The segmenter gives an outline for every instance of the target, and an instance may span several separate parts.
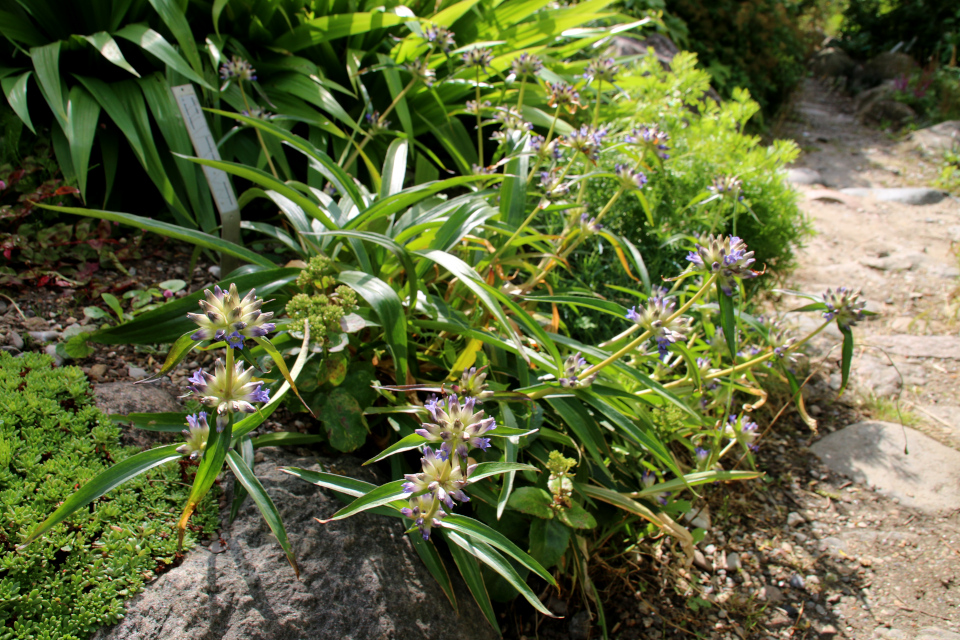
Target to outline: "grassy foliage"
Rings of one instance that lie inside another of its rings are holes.
[[[17,359],[0,351],[0,603],[0,638],[84,639],[98,627],[116,622],[124,615],[123,602],[173,561],[177,542],[171,532],[178,506],[186,497],[181,468],[175,466],[145,474],[121,491],[101,499],[90,509],[79,512],[31,547],[17,548],[31,528],[77,488],[102,471],[137,451],[119,444],[119,429],[92,405],[87,379],[77,367],[54,368],[48,356],[28,353]],[[217,507],[208,499],[194,523],[196,532],[213,531],[216,525]]]

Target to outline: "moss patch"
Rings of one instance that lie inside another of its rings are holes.
[[[28,534],[77,488],[113,464],[138,451],[119,444],[120,429],[93,405],[86,376],[76,367],[53,367],[49,356],[27,353],[18,359],[0,351],[0,640],[25,639],[85,639],[99,627],[116,623],[124,614],[123,602],[174,562],[176,538],[172,531],[187,496],[193,468],[170,464],[154,469],[106,495],[53,529],[51,533],[21,551],[16,548]],[[216,530],[217,507],[208,495],[191,521],[194,534]]]

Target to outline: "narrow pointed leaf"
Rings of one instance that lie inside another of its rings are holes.
[[[110,414],[108,417],[117,424],[131,424],[133,427],[150,431],[167,432],[180,432],[186,428],[186,412],[161,412],[159,413]]]
[[[487,477],[508,473],[513,473],[519,471],[534,471],[539,472],[538,468],[529,464],[514,462],[486,462],[477,464],[473,471],[469,474],[469,482],[473,483]]]
[[[407,324],[401,300],[393,288],[378,278],[356,271],[343,271],[337,277],[338,281],[349,286],[373,308],[380,320],[381,325],[384,329],[384,338],[394,358],[397,383],[404,384],[407,379],[408,363]]]
[[[838,395],[843,393],[848,383],[854,349],[854,337],[850,328],[839,327],[843,336],[841,370],[842,378],[841,387]]]
[[[320,521],[324,523],[345,518],[363,511],[408,498],[410,494],[402,490],[405,480],[397,480],[377,487],[338,511],[331,518]]]
[[[127,71],[137,77],[141,75],[127,62],[115,40],[105,30],[83,37],[110,62]]]
[[[447,515],[441,522],[444,529],[456,531],[468,537],[472,540],[477,540],[493,546],[509,555],[532,571],[539,575],[550,584],[556,586],[556,582],[552,575],[538,562],[532,557],[498,531],[475,519],[459,515]]]
[[[499,624],[488,593],[485,586],[477,559],[471,554],[456,544],[448,544],[448,548],[459,571],[464,581],[487,620],[499,636]]]
[[[213,424],[211,424],[210,435],[198,469],[185,507],[178,524],[178,551],[182,548],[183,536],[190,517],[201,500],[206,496],[223,467],[230,444],[232,435],[233,420],[231,418],[222,432],[218,432]]]
[[[30,112],[27,103],[27,95],[28,81],[33,71],[27,71],[18,76],[5,77],[0,81],[0,85],[10,106],[18,116],[35,135],[36,131],[30,117]]]
[[[212,91],[217,91],[217,88],[211,85],[202,77],[195,72],[187,62],[183,59],[172,45],[160,34],[142,24],[130,24],[115,32],[114,35],[130,41],[156,57],[171,68],[194,82]]]
[[[116,464],[89,481],[73,494],[52,514],[31,533],[24,542],[24,546],[31,543],[75,512],[84,507],[118,486],[158,465],[182,458],[182,455],[176,452],[177,445],[169,445],[139,453]]]
[[[202,340],[195,340],[190,337],[195,331],[192,329],[176,340],[169,350],[166,358],[160,370],[144,379],[138,380],[135,384],[147,383],[158,379],[166,375],[176,367],[197,345],[201,344]]]
[[[252,444],[254,448],[259,448],[267,446],[289,446],[311,444],[323,441],[323,437],[319,435],[294,432],[282,432],[275,432],[267,433],[252,439]]]
[[[377,486],[367,482],[335,474],[315,471],[293,467],[283,467],[281,471],[300,478],[309,483],[354,497],[361,497],[374,490]]]
[[[508,561],[499,554],[493,547],[475,538],[469,540],[449,530],[445,537],[486,564],[497,573],[507,580],[532,606],[545,615],[556,618],[537,597]]]
[[[241,456],[234,451],[229,451],[226,458],[227,462],[237,479],[244,487],[257,506],[271,530],[276,537],[295,573],[299,579],[299,569],[279,513],[271,498]]]
[[[316,417],[313,411],[300,395],[296,387],[292,377],[280,353],[268,338],[264,337],[254,337],[255,342],[265,350],[277,366],[290,388],[312,416]]]
[[[429,442],[426,438],[417,434],[410,434],[384,450],[372,458],[363,463],[364,466],[371,464],[388,457],[396,453],[418,448],[423,445]]]
[[[718,302],[720,310],[720,318],[727,346],[730,352],[732,362],[736,362],[737,346],[737,329],[733,297],[725,295],[722,290],[718,281],[716,287],[718,298]]]

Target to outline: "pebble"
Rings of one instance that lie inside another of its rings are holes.
[[[775,603],[779,603],[784,599],[781,591],[778,587],[771,585],[765,585],[760,590],[758,594],[759,598],[768,602]]]
[[[24,342],[22,338],[18,333],[14,331],[10,331],[7,336],[7,342],[12,346],[19,350],[22,350],[24,346]]]
[[[787,517],[787,522],[788,526],[795,527],[805,523],[803,516],[796,512],[790,512]]]
[[[693,563],[699,568],[706,571],[713,571],[713,565],[707,561],[703,554],[698,550],[694,550],[694,558]]]
[[[46,354],[52,357],[57,367],[62,365],[64,361],[62,357],[57,353],[57,344],[48,344],[44,350]]]
[[[726,559],[725,566],[728,571],[736,571],[741,568],[741,564],[740,557],[738,553],[731,553],[726,555]]]
[[[789,583],[791,587],[799,589],[803,589],[805,585],[804,580],[800,575],[794,575],[790,578]]]
[[[142,368],[128,365],[128,373],[129,377],[135,380],[143,379],[148,375],[146,370]]]
[[[821,628],[819,634],[821,638],[827,639],[832,638],[838,634],[839,630],[832,624],[828,624]]]
[[[90,375],[95,378],[103,378],[107,371],[107,366],[103,364],[98,363],[91,366],[90,369]]]
[[[219,279],[221,275],[221,268],[217,265],[211,265],[207,270],[210,275],[215,278]]]
[[[39,343],[45,343],[53,341],[60,337],[60,333],[53,331],[29,331],[28,335]]]

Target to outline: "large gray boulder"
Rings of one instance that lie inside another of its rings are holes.
[[[325,461],[322,469],[316,458],[299,458],[267,447],[263,461],[256,465],[255,472],[279,509],[299,562],[302,577],[298,580],[255,506],[248,500],[233,525],[224,524],[225,551],[214,553],[220,543],[190,551],[181,565],[164,574],[129,603],[126,617],[118,626],[97,633],[95,640],[389,640],[430,640],[442,638],[496,639],[496,635],[465,588],[457,581],[458,616],[417,555],[397,519],[365,514],[323,525],[313,519],[329,517],[344,504],[322,489],[280,471],[281,465],[331,471],[374,482],[383,481],[348,457]]]
[[[908,144],[914,148],[928,154],[936,156],[947,150],[954,148],[960,150],[960,120],[952,120],[943,122],[926,128],[915,131],[909,136]]]
[[[132,382],[123,381],[95,384],[92,388],[96,406],[104,413],[126,415],[133,413],[172,413],[184,411],[183,405],[170,391],[156,383],[136,384]],[[149,431],[124,425],[121,428],[121,443],[127,446],[135,446],[142,449],[150,448],[159,444],[169,444],[180,437],[178,433]]]
[[[845,475],[860,483],[874,487],[883,494],[899,500],[904,505],[932,513],[955,508],[960,502],[960,453],[915,430],[894,423],[867,421],[851,425],[826,436],[814,444],[811,449],[831,471]]]
[[[815,76],[831,79],[845,79],[853,74],[857,66],[855,61],[843,50],[837,47],[830,46],[820,50],[813,57],[810,63]]]
[[[863,79],[870,86],[875,85],[887,80],[892,80],[908,74],[917,66],[912,57],[907,54],[898,52],[883,52],[870,60],[863,66]]]

